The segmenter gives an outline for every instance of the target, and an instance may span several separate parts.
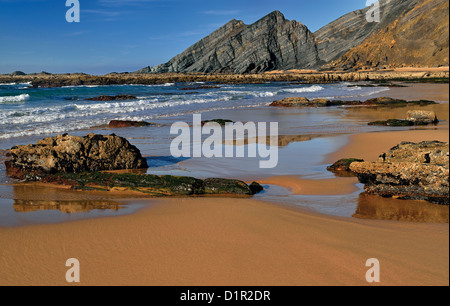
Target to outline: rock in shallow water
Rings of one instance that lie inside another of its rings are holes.
[[[436,142],[426,142],[416,143],[404,142],[393,148],[387,153],[383,154],[378,162],[355,162],[350,165],[350,170],[358,174],[358,177],[361,183],[365,184],[366,193],[380,195],[386,197],[395,197],[403,199],[409,199],[426,200],[433,203],[449,205],[449,143]]]
[[[35,176],[40,176],[44,174],[57,173],[69,173],[92,172],[107,170],[135,169],[148,168],[148,164],[137,148],[129,143],[126,139],[113,135],[106,136],[102,135],[89,134],[85,137],[71,136],[66,134],[48,138],[38,141],[36,145],[18,146],[14,147],[10,150],[11,160],[6,162],[7,169],[10,176],[20,179],[31,179]]]

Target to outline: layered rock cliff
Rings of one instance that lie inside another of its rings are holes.
[[[250,73],[263,72],[273,70],[286,70],[300,67],[307,68],[315,67],[319,60],[314,37],[307,27],[296,21],[288,21],[280,12],[275,11],[251,25],[246,25],[241,21],[233,20],[172,59],[167,63],[151,68],[145,68],[139,72],[165,73],[170,72],[207,72]]]
[[[435,67],[449,64],[449,23],[448,18],[449,0],[380,0],[380,22],[369,22],[367,17],[374,7],[369,7],[349,13],[323,27],[313,34],[299,22],[286,20],[282,13],[275,11],[251,25],[247,25],[240,21],[234,19],[164,64],[142,69],[137,73],[187,73],[192,72],[215,73],[259,73],[274,70],[307,69],[314,68],[345,70],[354,69],[413,66],[420,67]]]
[[[314,33],[317,43],[320,58],[324,65],[338,59],[348,51],[353,48],[359,46],[369,37],[381,29],[384,29],[398,18],[414,8],[420,0],[380,0],[380,22],[368,22],[367,15],[371,7],[366,8],[361,10],[357,10],[347,14],[323,27]]]
[[[394,20],[387,24],[383,23],[373,29],[370,36],[347,52],[340,58],[331,63],[331,67],[342,69],[351,69],[390,67],[434,67],[442,65],[449,65],[449,21],[448,17],[449,5],[449,0],[429,0],[413,1],[401,1],[405,7],[392,16]],[[323,45],[319,45],[319,50],[323,56],[324,52]],[[394,4],[399,1],[390,1]]]

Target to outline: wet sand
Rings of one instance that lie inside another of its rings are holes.
[[[0,285],[66,285],[64,278],[66,271],[65,263],[68,258],[76,258],[81,262],[81,285],[369,285],[365,280],[365,261],[370,258],[378,258],[381,263],[381,285],[449,285],[449,252],[448,225],[383,222],[329,217],[298,211],[251,200],[233,199],[180,199],[175,200],[158,200],[158,204],[135,215],[109,219],[90,220],[49,226],[37,226],[1,230]]]
[[[369,133],[350,135],[348,144],[339,150],[328,155],[326,159],[328,163],[333,163],[338,160],[344,158],[360,158],[369,161],[376,161],[378,157],[391,148],[403,141],[415,142],[428,141],[438,141],[449,142],[449,132],[448,128],[424,130],[411,130],[403,131],[381,132]]]
[[[355,177],[340,178],[315,180],[305,179],[301,179],[301,177],[293,176],[275,176],[257,182],[264,185],[276,185],[281,186],[289,190],[295,195],[343,195],[350,194],[357,191],[358,189],[355,185],[359,180]]]

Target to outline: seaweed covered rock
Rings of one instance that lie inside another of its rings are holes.
[[[361,183],[365,184],[366,193],[378,195],[385,197],[394,197],[402,199],[407,199],[426,200],[433,203],[449,205],[449,144],[437,141],[416,143],[404,142],[393,148],[387,153],[382,154],[378,162],[355,162],[350,165],[350,170],[358,174],[358,177]]]
[[[142,127],[154,125],[154,124],[142,121],[131,121],[117,120],[113,120],[109,122],[109,127],[112,128],[118,128],[137,127]]]
[[[162,176],[139,174],[122,174],[114,173],[96,172],[94,173],[74,173],[52,174],[47,175],[40,180],[42,182],[70,186],[75,190],[119,191],[124,192],[129,191],[142,193],[151,196],[182,196],[205,195],[222,195],[245,196],[250,196],[254,194],[250,187],[245,183],[238,180],[213,178],[204,180],[191,177],[173,176],[168,175]]]
[[[280,107],[324,107],[331,106],[331,104],[330,100],[326,99],[316,99],[310,100],[305,97],[294,97],[292,98],[286,98],[282,100],[276,101],[275,101],[269,106]]]
[[[409,126],[423,126],[433,124],[438,124],[439,121],[435,113],[431,111],[415,110],[411,110],[413,111],[408,111],[406,119],[389,119],[384,121],[380,121],[370,122],[369,125],[376,126],[406,127]]]
[[[9,175],[15,178],[22,179],[29,179],[36,175],[41,176],[45,174],[58,173],[69,173],[92,172],[107,170],[135,169],[148,168],[147,162],[138,149],[132,145],[124,138],[113,135],[102,135],[88,134],[87,136],[81,137],[64,134],[54,137],[47,138],[37,142],[35,145],[19,146],[11,148],[10,152],[11,160],[6,162],[7,170]]]

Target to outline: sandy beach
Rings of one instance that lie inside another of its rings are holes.
[[[0,229],[0,276],[0,285],[67,285],[64,278],[66,270],[65,261],[69,258],[77,258],[81,262],[81,285],[299,285],[370,285],[365,281],[366,259],[376,258],[381,262],[381,285],[449,285],[449,224],[411,223],[343,218],[321,215],[289,206],[284,206],[248,199],[208,198],[142,200],[150,206],[133,215],[80,221],[53,225],[43,225]],[[371,133],[352,136],[350,143],[330,158],[358,153],[366,159],[376,158],[375,153],[400,140],[430,139],[449,140],[444,131],[436,131]],[[287,186],[300,193],[306,185],[310,193],[323,193],[323,184],[334,185],[324,193],[333,193],[334,187],[337,193],[351,192],[341,186],[352,186],[353,178],[339,179],[338,185],[328,181],[306,182],[285,177]],[[275,183],[283,185],[282,178],[277,178]]]
[[[0,285],[68,285],[65,279],[67,258],[78,258],[81,266],[81,285],[229,285],[372,285],[366,282],[366,260],[377,257],[381,265],[381,285],[449,285],[449,240],[448,207],[438,206],[419,201],[405,201],[360,195],[354,218],[319,214],[312,209],[304,209],[288,203],[271,202],[262,198],[249,199],[229,198],[121,199],[119,195],[76,193],[63,189],[46,190],[43,186],[16,185],[10,198],[21,198],[13,204],[16,211],[55,209],[68,213],[84,212],[88,214],[97,207],[112,209],[111,213],[88,219],[62,219],[60,223],[27,224],[24,220],[20,226],[0,228]],[[356,133],[328,138],[291,135],[292,141],[307,141],[283,144],[282,167],[290,167],[290,163],[297,162],[299,150],[308,156],[303,163],[330,164],[341,158],[357,157],[370,161],[402,141],[448,140],[448,123],[444,121],[436,127],[417,129]],[[271,176],[265,173],[259,183],[283,187],[295,196],[336,196],[347,197],[358,192],[357,177],[316,178],[288,175]],[[393,109],[351,108],[347,110],[329,110],[342,114],[344,120],[368,121],[383,118],[402,118],[411,107]],[[394,88],[388,94],[392,96],[402,96],[409,89],[415,98],[433,98],[448,102],[448,85],[436,85],[434,91],[425,89],[421,84],[411,88]],[[243,161],[235,165],[236,169],[224,170],[235,162],[215,161],[203,167],[214,166],[219,175],[235,176],[247,162]],[[270,112],[249,110],[231,113],[241,120],[253,113],[263,122]],[[422,108],[436,111],[441,119],[448,120],[448,103]],[[302,118],[299,112],[283,115],[284,123],[296,127],[294,119]],[[135,207],[129,214],[114,216],[120,203]],[[186,161],[180,164],[190,170],[200,169],[201,162]],[[324,148],[331,151],[326,155],[313,153]]]

